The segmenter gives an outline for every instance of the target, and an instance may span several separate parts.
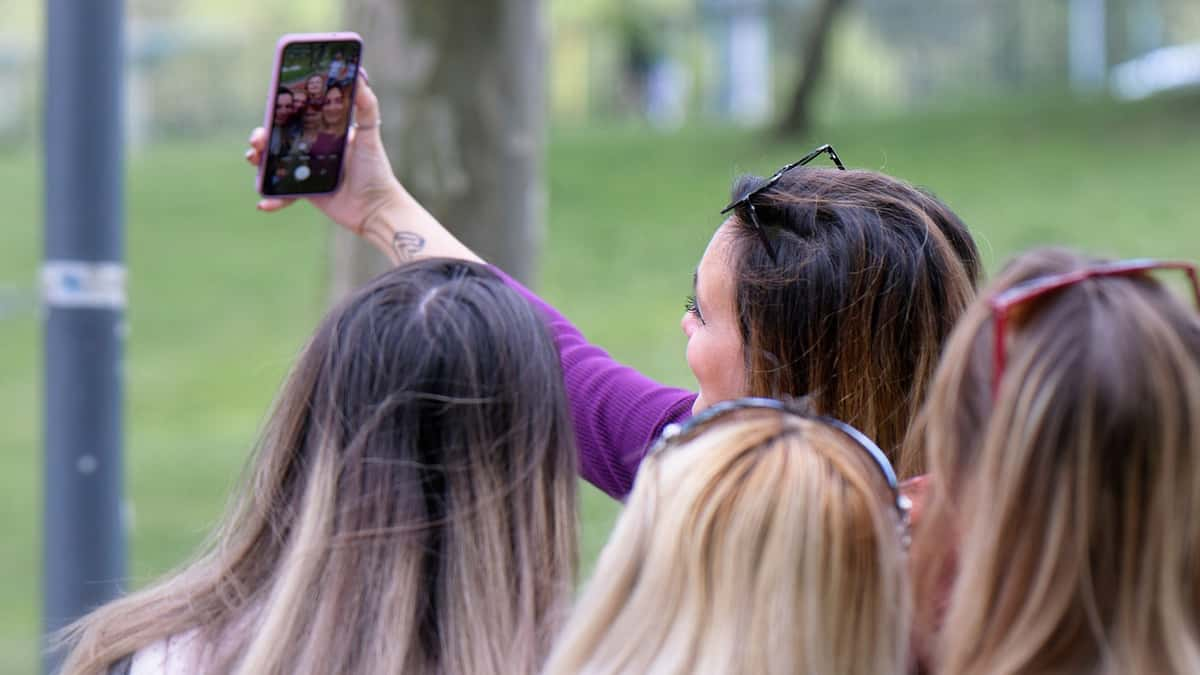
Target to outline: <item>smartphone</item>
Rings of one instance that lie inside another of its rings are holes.
[[[362,63],[362,38],[354,32],[287,34],[278,40],[263,126],[269,131],[268,146],[259,168],[258,189],[263,196],[303,196],[330,193],[338,189],[341,179],[348,132],[350,127],[358,71]]]

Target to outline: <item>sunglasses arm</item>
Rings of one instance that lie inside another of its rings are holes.
[[[997,396],[1001,380],[1006,364],[1005,336],[1007,320],[1007,307],[993,305],[994,336],[993,343],[992,393],[994,398]]]

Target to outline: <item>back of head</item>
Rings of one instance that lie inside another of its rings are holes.
[[[890,490],[866,453],[841,433],[821,423],[771,410],[742,411],[733,419],[716,422],[692,440],[646,458],[629,501],[598,562],[595,573],[550,660],[547,673],[781,673],[810,672],[856,674],[901,673],[905,668],[908,600],[901,543]]]
[[[125,647],[116,656],[141,648],[147,641],[199,627],[213,672],[266,673],[394,672],[489,673],[537,670],[570,600],[576,561],[575,456],[562,377],[552,337],[533,308],[485,267],[460,261],[425,260],[389,271],[352,295],[326,317],[290,375],[261,440],[246,488],[208,555],[168,581],[106,609],[91,625]]]
[[[576,549],[574,500],[575,456],[557,351],[536,310],[485,268],[462,261],[416,261],[369,284],[330,316],[311,347],[317,363],[302,358],[300,369],[313,364],[317,372],[304,444],[328,461],[328,473],[310,478],[337,477],[326,498],[329,557],[317,583],[345,591],[307,602],[317,615],[309,628],[327,643],[296,663],[312,664],[344,649],[343,661],[329,660],[327,672],[344,672],[355,660],[353,643],[332,638],[358,622],[356,630],[396,644],[393,651],[378,645],[379,662],[363,670],[403,663],[407,673],[424,666],[441,673],[508,672],[516,664],[530,669],[541,662],[571,589]],[[296,551],[305,567],[312,554]]]
[[[752,198],[755,214],[777,252],[773,261],[754,226],[747,205],[737,208],[733,224],[738,250],[736,296],[752,396],[807,396],[821,413],[852,423],[877,441],[906,477],[923,472],[922,457],[902,450],[907,431],[925,395],[945,339],[973,297],[981,269],[977,250],[965,225],[944,203],[900,180],[876,172],[799,167],[784,174],[775,185]],[[734,185],[734,196],[746,194],[762,180],[748,177]]]
[[[1194,672],[1200,661],[1200,573],[1194,553],[1200,546],[1200,316],[1151,277],[1141,276],[1094,278],[1014,307],[1009,314],[1003,376],[993,373],[994,318],[985,296],[972,307],[952,339],[920,423],[931,464],[932,497],[914,547],[914,568],[944,576],[919,582],[919,599],[944,598],[945,571],[958,566],[941,639],[943,673],[1025,672]],[[1034,278],[1076,270],[1095,262],[1066,251],[1050,249],[1023,254],[1001,274],[987,296]],[[937,601],[923,612],[925,623],[937,623]]]

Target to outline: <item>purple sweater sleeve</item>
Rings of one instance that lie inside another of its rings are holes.
[[[491,267],[496,273],[544,314],[553,332],[559,350],[579,453],[580,469],[583,478],[614,498],[623,499],[631,489],[637,469],[648,448],[666,425],[689,418],[696,394],[686,390],[665,386],[614,360],[603,350],[588,343],[580,331],[554,308],[499,269]]]

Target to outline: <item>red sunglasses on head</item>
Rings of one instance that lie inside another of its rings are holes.
[[[1183,270],[1190,280],[1197,305],[1200,309],[1200,282],[1197,278],[1196,265],[1177,261],[1162,261],[1150,259],[1135,259],[1091,266],[1065,273],[1034,278],[997,293],[988,300],[993,314],[994,332],[992,397],[997,395],[1006,363],[1005,337],[1010,311],[1015,307],[1061,289],[1092,278],[1127,276],[1138,276],[1154,270]]]

